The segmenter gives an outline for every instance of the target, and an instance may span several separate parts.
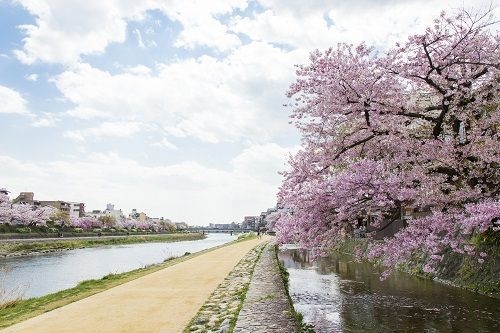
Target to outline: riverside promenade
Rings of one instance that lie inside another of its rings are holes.
[[[141,332],[174,333],[181,333],[215,289],[220,285],[239,262],[253,249],[268,240],[264,238],[244,241],[225,246],[140,278],[54,310],[4,329],[1,333],[16,332],[42,333],[73,332],[104,332],[137,333]]]

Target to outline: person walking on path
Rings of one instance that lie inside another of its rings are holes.
[[[61,332],[97,333],[102,332],[138,333],[145,332],[177,333],[182,332],[212,292],[232,270],[237,263],[253,248],[266,240],[256,238],[247,241],[237,242],[198,256],[78,301],[9,327],[0,331],[1,333],[44,332],[56,333]]]

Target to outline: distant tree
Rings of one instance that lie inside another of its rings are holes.
[[[115,226],[116,224],[116,219],[114,216],[108,215],[103,215],[98,218],[99,221],[102,222],[102,226],[106,228],[111,228]]]
[[[56,209],[54,209],[53,213],[50,217],[48,222],[52,225],[59,226],[68,226],[72,224],[69,214],[60,210]]]
[[[161,228],[163,230],[169,232],[174,232],[176,231],[176,227],[175,223],[174,223],[170,221],[165,221],[165,220],[160,222]]]
[[[93,217],[85,216],[83,217],[75,217],[71,219],[71,224],[72,226],[77,228],[81,228],[85,230],[89,230],[93,228],[101,228],[103,227],[103,223],[98,219]]]
[[[11,219],[12,212],[11,207],[12,209],[12,204],[10,200],[9,196],[3,193],[0,193],[0,223],[10,223]]]
[[[349,236],[359,217],[376,212],[377,222],[398,220],[403,207],[408,206],[428,212],[427,216],[409,220],[407,227],[382,243],[372,246],[369,255],[389,268],[416,257],[425,262],[425,270],[431,272],[446,250],[475,254],[469,243],[471,235],[489,230],[498,232],[500,213],[500,138],[499,83],[500,37],[488,30],[494,22],[490,14],[474,15],[462,11],[453,17],[443,14],[422,34],[414,35],[403,45],[398,44],[384,55],[377,54],[374,49],[363,44],[356,46],[342,44],[325,52],[315,51],[310,55],[310,64],[299,66],[297,72],[298,78],[287,94],[292,100],[292,120],[302,133],[302,150],[290,160],[291,171],[284,172],[284,180],[279,193],[279,202],[282,208],[276,227],[281,242],[296,241],[307,247],[321,251]]]

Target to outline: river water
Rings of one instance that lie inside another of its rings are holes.
[[[143,267],[147,265],[163,262],[165,259],[182,256],[187,252],[193,253],[209,248],[224,244],[233,240],[237,237],[222,233],[207,234],[207,238],[202,240],[165,243],[145,243],[80,249],[30,256],[0,258],[0,267],[7,268],[7,274],[4,275],[5,279],[3,283],[8,293],[20,294],[24,298],[36,297],[41,296],[76,286],[81,281],[91,279],[98,279],[111,273],[120,273]]]
[[[422,279],[399,273],[381,282],[379,273],[371,264],[354,262],[350,256],[334,255],[313,261],[307,251],[298,249],[280,250],[279,257],[289,272],[289,284],[291,297],[296,310],[304,315],[304,322],[313,325],[316,333],[365,332],[481,332],[500,332],[500,299],[480,295],[432,281]]]

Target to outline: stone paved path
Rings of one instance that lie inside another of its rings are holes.
[[[291,306],[287,297],[276,260],[274,249],[274,244],[269,243],[263,251],[260,258],[255,267],[254,273],[242,308],[239,314],[234,331],[234,333],[267,333],[272,332],[281,333],[290,333],[299,332],[293,313]]]

